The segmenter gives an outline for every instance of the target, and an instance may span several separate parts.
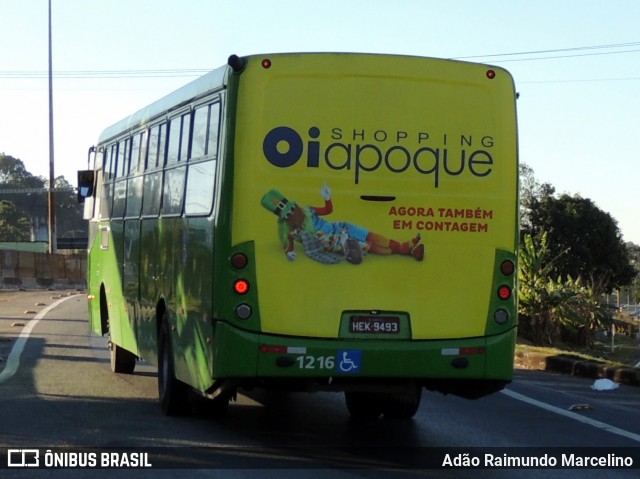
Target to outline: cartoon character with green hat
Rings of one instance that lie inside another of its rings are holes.
[[[368,253],[384,255],[397,254],[411,256],[421,262],[424,257],[424,245],[420,243],[421,239],[419,234],[411,240],[402,243],[348,222],[330,222],[322,218],[334,212],[330,188],[325,184],[320,192],[325,202],[324,207],[300,206],[294,201],[288,199],[276,189],[272,189],[264,195],[261,201],[262,206],[278,216],[278,234],[287,258],[291,261],[296,260],[295,245],[296,241],[302,244],[306,255],[319,262],[327,264],[335,264],[344,259],[353,264],[361,264],[363,255]]]

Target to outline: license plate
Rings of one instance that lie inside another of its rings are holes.
[[[360,333],[367,334],[396,334],[400,333],[400,318],[392,316],[352,316],[350,319],[350,332],[356,334]]]

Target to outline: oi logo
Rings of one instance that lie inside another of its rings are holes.
[[[272,165],[282,168],[290,167],[301,159],[304,149],[304,141],[296,130],[285,126],[281,126],[273,129],[266,135],[263,144],[263,151],[266,158]],[[308,141],[307,167],[318,167],[319,163],[320,143],[316,141]],[[316,139],[320,137],[320,130],[316,127],[311,127],[308,132],[311,138]],[[286,144],[287,148],[279,149],[279,147],[282,143]]]

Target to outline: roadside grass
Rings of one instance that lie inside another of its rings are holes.
[[[548,347],[536,346],[528,344],[519,338],[516,347],[516,353],[537,353],[548,356],[562,356],[589,361],[599,362],[614,366],[633,367],[640,361],[640,344],[637,339],[624,334],[616,334],[613,339],[613,348],[610,336],[598,335],[592,347],[591,348],[577,347],[572,345],[560,344],[553,347]]]

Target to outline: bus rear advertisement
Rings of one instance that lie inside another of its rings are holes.
[[[491,174],[493,161],[490,151],[482,148],[493,148],[493,137],[487,136],[480,139],[481,144],[479,149],[473,149],[473,137],[460,135],[460,143],[453,148],[447,146],[448,135],[443,133],[441,147],[427,146],[435,143],[427,132],[420,132],[417,136],[418,149],[412,152],[404,145],[409,143],[407,131],[396,131],[396,143],[390,142],[386,130],[376,130],[371,136],[374,143],[355,143],[359,141],[365,142],[366,130],[353,129],[353,143],[333,142],[325,147],[318,141],[307,142],[306,167],[317,168],[322,164],[332,170],[353,170],[354,181],[357,185],[365,172],[375,172],[381,168],[393,173],[403,173],[410,169],[431,177],[434,187],[438,188],[442,175],[457,176],[463,174],[466,168],[471,175],[482,177]],[[272,129],[266,136],[264,142],[264,154],[267,160],[275,166],[285,168],[295,165],[304,155],[303,139],[294,129],[283,126]],[[342,128],[332,128],[331,139],[343,139]],[[308,135],[313,138],[319,138],[321,134],[319,127],[311,126]]]
[[[518,167],[514,81],[506,70],[485,65],[429,58],[363,54],[272,54],[230,58],[227,64],[106,129],[94,148],[94,169],[82,173],[86,216],[90,219],[89,273],[90,323],[97,334],[109,334],[113,371],[132,373],[138,358],[157,364],[160,401],[165,414],[178,414],[202,402],[220,414],[240,389],[253,387],[344,392],[349,413],[358,417],[410,418],[417,412],[423,388],[475,399],[502,389],[512,378],[517,319]]]

